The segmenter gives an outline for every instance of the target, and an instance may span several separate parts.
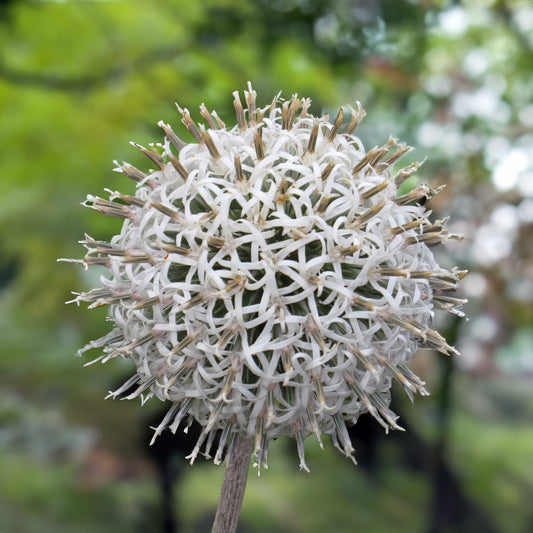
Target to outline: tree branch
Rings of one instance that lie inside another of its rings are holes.
[[[52,74],[39,72],[29,72],[10,68],[4,64],[0,63],[0,78],[16,85],[35,87],[51,91],[63,91],[84,93],[99,87],[118,82],[134,71],[147,68],[159,63],[173,59],[179,52],[181,48],[176,44],[168,44],[163,47],[153,50],[130,61],[112,65],[107,70],[91,75],[85,75],[70,78]]]

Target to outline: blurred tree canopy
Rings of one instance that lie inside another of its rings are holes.
[[[531,458],[533,401],[531,393],[533,300],[533,98],[533,4],[524,0],[206,0],[199,2],[187,0],[13,0],[0,3],[0,381],[0,465],[8,484],[0,490],[0,528],[9,531],[109,531],[109,519],[117,521],[112,531],[161,531],[147,520],[159,506],[151,468],[142,457],[145,420],[157,407],[102,401],[103,395],[126,370],[119,364],[83,369],[80,360],[72,356],[83,343],[106,332],[104,316],[97,310],[90,313],[64,305],[72,290],[87,288],[98,271],[84,272],[56,259],[83,255],[78,242],[85,234],[108,239],[120,226],[79,206],[87,193],[102,194],[103,188],[132,192],[134,185],[112,171],[114,159],[147,167],[128,141],[144,144],[163,140],[157,121],[171,122],[185,138],[172,102],[188,108],[196,121],[201,119],[197,106],[203,102],[229,124],[233,123],[232,91],[243,90],[250,79],[265,106],[278,91],[312,97],[314,112],[334,113],[337,106],[361,100],[369,115],[357,131],[367,147],[383,143],[390,133],[417,147],[402,163],[429,158],[407,187],[421,180],[448,186],[431,205],[437,215],[452,215],[452,230],[468,236],[450,252],[473,272],[465,282],[470,322],[446,324],[464,354],[454,369],[447,399],[438,360],[425,353],[427,379],[434,382],[435,399],[404,410],[414,430],[431,444],[438,436],[443,405],[448,415],[444,457],[464,491],[498,532],[527,531],[533,524],[527,496],[533,489]],[[390,531],[399,523],[404,531],[428,531],[432,485],[427,475],[406,473],[392,444],[384,444],[382,461],[389,468],[378,475],[385,488],[363,490],[362,472],[350,471],[331,454],[315,453],[312,477],[287,479],[293,465],[283,459],[283,447],[271,461],[283,465],[250,487],[247,520],[251,531]],[[193,469],[178,497],[188,529],[213,507],[217,490],[204,490],[215,474],[208,465]],[[277,490],[285,494],[298,513],[271,494]],[[331,494],[322,496],[320,483],[324,482]],[[462,524],[452,531],[476,531]]]

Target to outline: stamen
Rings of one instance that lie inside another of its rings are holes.
[[[182,150],[186,145],[186,143],[178,137],[172,129],[170,125],[163,122],[164,121],[159,121],[158,124],[164,131],[167,138],[170,142],[178,151],[178,152]]]
[[[289,102],[287,101],[282,104],[282,129],[286,129],[286,130],[290,129],[289,124]]]
[[[215,219],[218,214],[218,212],[214,210],[211,210],[204,215],[198,220],[199,224],[203,224],[211,222]]]
[[[332,143],[339,130],[343,122],[343,109],[341,108],[340,107],[337,116],[331,129],[328,136],[328,141]]]
[[[284,371],[287,375],[283,384],[287,384],[289,378],[293,371],[293,368],[291,360],[292,355],[293,351],[290,347],[284,347],[281,351],[281,358]]]
[[[340,442],[342,446],[342,450],[346,457],[350,458],[357,466],[357,463],[353,455],[354,450],[344,421],[340,414],[336,413],[333,418],[335,425],[337,437]]]
[[[214,143],[212,138],[208,131],[206,131],[204,126],[200,124],[200,133],[204,143],[207,147],[209,152],[214,159],[220,159],[220,154]]]
[[[154,296],[156,297],[149,298],[145,300],[141,301],[129,308],[132,310],[139,310],[147,308],[157,304],[161,302],[159,296]]]
[[[314,208],[316,213],[319,214],[323,214],[326,210],[330,203],[331,199],[328,195],[325,195],[321,197],[321,199],[315,204]]]
[[[300,114],[300,119],[307,118],[308,116],[308,109],[310,108],[311,104],[311,99],[309,98],[303,98],[301,101],[301,106],[302,110]]]
[[[382,365],[386,366],[388,370],[392,373],[393,377],[400,383],[405,390],[409,397],[412,402],[414,399],[412,392],[417,392],[417,386],[413,383],[395,366],[385,357],[381,356],[379,360]]]
[[[464,312],[459,309],[468,301],[466,299],[462,299],[451,297],[439,295],[434,295],[433,300],[438,304],[440,308],[451,312],[461,317],[465,316]]]
[[[217,129],[217,128],[213,119],[207,108],[203,102],[200,106],[200,113],[203,118],[207,121],[209,128],[214,129],[212,130]]]
[[[338,247],[332,251],[334,256],[338,259],[339,258],[344,258],[350,256],[352,256],[356,251],[360,249],[360,245],[359,244],[355,244],[347,247]]]
[[[189,299],[185,305],[183,306],[183,310],[189,309],[204,302],[206,298],[205,294],[201,293]]]
[[[179,111],[182,116],[182,122],[194,138],[199,144],[203,144],[203,140],[201,135],[196,125],[192,119],[189,112],[187,108],[181,108],[177,103],[176,105]]]
[[[390,149],[394,144],[394,138],[390,137],[388,141],[381,147],[377,147],[370,149],[364,157],[354,166],[352,170],[352,174],[355,175],[367,166],[373,167],[388,153]]]
[[[371,374],[376,375],[378,374],[376,367],[371,364],[368,357],[364,355],[363,355],[361,351],[355,348],[353,348],[349,351],[354,355],[355,355],[358,361],[362,364],[365,369],[371,373]]]
[[[236,176],[236,181],[240,182],[245,180],[245,177],[243,173],[240,157],[238,156],[234,156],[234,161]]]
[[[362,193],[360,197],[362,201],[365,201],[369,199],[385,189],[386,189],[389,184],[388,180],[384,180],[384,181],[377,185],[369,189]]]
[[[327,351],[327,346],[324,339],[320,333],[318,325],[312,315],[308,315],[305,325],[308,333],[315,341],[320,347],[323,351]]]
[[[191,407],[193,402],[193,398],[186,398],[182,404],[181,407],[172,424],[169,428],[172,433],[175,434],[183,418],[187,414]]]
[[[387,202],[384,198],[381,201],[371,208],[362,214],[353,222],[352,227],[355,229],[361,228],[365,224],[380,212],[384,208]]]
[[[236,274],[233,279],[226,284],[223,290],[228,293],[233,291],[235,289],[243,290],[245,286],[246,282],[246,277],[238,274]]]
[[[376,310],[376,306],[370,301],[360,297],[356,296],[354,296],[352,300],[352,304],[365,310],[371,311],[375,311]]]
[[[170,207],[159,202],[152,201],[151,203],[150,201],[150,206],[156,209],[165,215],[171,218],[172,219],[176,220],[180,217],[180,213],[176,210]]]
[[[354,132],[356,128],[362,120],[366,115],[366,111],[361,106],[360,102],[356,102],[357,109],[352,108],[354,107],[349,106],[352,115],[349,123],[345,132],[345,134],[350,135]]]
[[[411,221],[400,226],[391,227],[389,230],[393,235],[397,235],[412,229],[415,229],[423,225],[426,221],[423,219],[416,219],[412,221]]]
[[[98,254],[111,256],[124,257],[131,251],[127,250],[115,248],[99,247],[97,247],[92,250],[92,253],[96,253]]]
[[[222,456],[226,443],[226,442],[233,425],[232,422],[227,422],[222,432],[216,454],[215,453],[214,461],[215,465],[220,465]]]
[[[110,262],[108,259],[99,257],[94,257],[87,255],[83,258],[83,263],[86,265],[95,265],[104,266],[108,268],[109,268],[110,264]]]
[[[201,432],[196,444],[193,450],[189,455],[184,458],[188,460],[189,460],[190,464],[193,465],[207,435],[209,431],[206,427],[204,427]]]
[[[239,369],[232,366],[229,370],[220,395],[218,399],[229,403],[232,390],[232,385],[234,381],[236,375]]]
[[[154,163],[161,169],[165,169],[165,163],[160,153],[154,150],[150,150],[132,141],[130,144],[139,150]]]
[[[239,97],[239,91],[233,92],[234,100],[233,105],[234,103],[235,110],[240,132],[244,132],[247,128],[247,125],[242,104]]]
[[[397,161],[405,154],[413,149],[412,147],[404,143],[400,143],[395,151],[386,159],[385,159],[384,163],[390,167]]]
[[[418,393],[424,396],[428,396],[429,392],[425,388],[425,382],[418,377],[415,373],[411,371],[407,365],[403,364],[399,364],[397,367],[398,371],[402,373],[405,377],[407,379],[413,384],[417,387]]]
[[[141,182],[146,178],[146,174],[145,174],[131,164],[125,162],[120,164],[116,161],[113,162],[118,166],[112,170],[119,172],[136,182]]]
[[[352,169],[352,174],[354,176],[362,170],[368,165],[369,165],[378,158],[378,161],[381,157],[381,149],[377,147],[374,147],[367,152],[361,159]]]
[[[217,342],[217,346],[222,349],[228,341],[237,334],[237,330],[233,328],[227,328]]]
[[[292,128],[295,118],[296,113],[300,106],[300,101],[297,97],[296,93],[292,98],[290,104],[288,112],[288,125],[287,129],[289,130]]]
[[[307,151],[309,153],[314,153],[316,146],[317,139],[319,130],[320,121],[318,119],[314,119],[313,125],[309,140]]]
[[[410,271],[405,269],[385,268],[379,268],[372,271],[382,277],[397,277],[397,276],[405,278],[410,278]]]
[[[346,373],[344,375],[345,380],[348,385],[355,393],[360,402],[364,405],[369,413],[380,422],[380,419],[376,410],[369,397],[366,392],[362,389],[358,379]],[[387,428],[389,426],[384,426]]]
[[[198,334],[187,334],[182,340],[175,345],[173,347],[169,355],[175,355],[182,352],[182,351],[194,341],[197,335]]]
[[[213,110],[212,113],[212,115],[215,119],[217,123],[219,129],[225,129],[226,127],[225,123],[222,121],[215,110]]]
[[[259,416],[256,421],[255,432],[255,437],[254,454],[257,458],[257,465],[259,470],[261,463],[261,447],[263,435],[264,420],[262,416]]]
[[[172,165],[179,174],[183,179],[185,181],[189,178],[189,174],[185,168],[180,162],[177,157],[173,156],[175,155],[170,154],[169,156],[169,160]]]
[[[157,438],[163,431],[167,426],[169,421],[175,414],[179,407],[179,403],[174,403],[165,415],[163,419],[160,423],[156,428],[150,428],[155,430],[152,438],[149,444],[151,446],[154,444]]]
[[[224,400],[219,400],[215,405],[214,409],[211,412],[209,416],[208,422],[205,428],[205,431],[208,432],[212,429],[218,420],[219,417],[225,404]]]
[[[206,459],[210,459],[211,458],[210,451],[211,449],[216,435],[216,431],[210,431],[208,435],[206,444],[204,450],[203,454]]]
[[[277,104],[280,98],[281,92],[281,91],[276,95],[275,95],[271,103],[269,108],[268,108],[271,113],[272,114],[275,110],[279,109],[277,107]]]
[[[191,253],[191,249],[180,246],[173,245],[169,244],[164,244],[166,245],[161,245],[161,248],[166,251],[170,253],[176,253],[182,255],[188,255]]]
[[[209,236],[207,240],[208,241],[208,245],[217,248],[222,249],[225,245],[226,247],[226,242],[224,239],[212,236]]]
[[[428,246],[432,246],[437,245],[443,242],[449,238],[448,234],[444,232],[433,232],[429,233],[425,233],[418,235],[413,235],[405,237],[405,244],[408,245],[420,243],[424,243]]]
[[[422,162],[415,161],[408,166],[400,170],[394,179],[394,184],[398,187],[407,179],[418,170],[422,163]]]
[[[135,340],[131,343],[126,346],[121,348],[120,351],[125,352],[127,353],[140,346],[147,343],[154,339],[155,335],[155,333],[153,330]]]
[[[256,130],[256,132],[254,138],[254,144],[257,156],[259,161],[263,159],[265,155],[264,150],[264,144],[262,140],[262,126],[259,126]]]
[[[108,395],[104,398],[106,399],[110,398],[115,399],[124,392],[131,388],[133,385],[137,384],[140,380],[139,376],[136,373],[135,375],[131,377],[120,387],[114,391],[109,391]]]
[[[136,251],[126,251],[125,255],[122,261],[123,264],[146,263],[153,263],[154,259],[152,255]]]
[[[324,447],[321,438],[321,432],[315,415],[312,409],[311,405],[308,405],[306,410],[309,421],[310,422],[311,428],[315,435],[318,441],[321,448],[323,449]]]
[[[247,101],[249,126],[251,127],[256,124],[256,99],[257,93],[252,87],[251,82],[248,82],[248,89],[250,90],[244,92],[246,103]]]
[[[331,173],[335,166],[335,163],[333,162],[329,162],[322,172],[321,177],[322,181],[325,182]]]
[[[431,271],[410,271],[410,278],[415,279],[427,279],[431,277],[438,277],[438,274]]]
[[[110,193],[110,200],[112,201],[116,199],[119,199],[129,205],[134,205],[138,207],[145,207],[145,201],[135,196],[127,195],[122,194],[118,192],[114,192],[108,189],[104,189]]]
[[[275,405],[274,392],[274,388],[269,388],[267,394],[267,411],[265,429],[269,428],[275,419]]]
[[[304,470],[309,473],[310,471],[305,461],[304,442],[304,437],[301,431],[297,430],[295,433],[295,439],[297,444],[297,448],[300,464],[299,462],[299,466],[300,470]]]
[[[430,225],[426,225],[422,228],[424,233],[433,232],[439,232],[443,230],[444,226],[448,221],[450,217],[445,217],[445,218],[437,220],[431,224]]]
[[[130,400],[135,398],[148,389],[153,385],[154,385],[158,377],[157,375],[151,375],[148,380],[140,385],[134,392],[127,396],[122,399]]]
[[[313,383],[315,389],[315,393],[319,404],[319,412],[320,412],[327,407],[323,387],[321,381],[320,376],[315,374],[311,374],[311,380]]]
[[[382,397],[378,394],[374,393],[370,395],[370,399],[373,403],[380,414],[388,423],[392,428],[401,431],[405,431],[403,427],[399,426],[396,421],[399,417],[389,409]]]
[[[81,204],[94,209],[107,216],[125,219],[132,219],[134,215],[133,209],[129,206],[125,206],[112,201],[106,200],[89,194],[86,201]]]
[[[403,318],[387,313],[382,313],[380,316],[384,321],[411,331],[419,338],[420,338],[424,346],[435,349],[446,355],[457,355],[459,354],[456,349],[448,345],[445,339],[436,331],[431,329],[419,322],[409,317]]]

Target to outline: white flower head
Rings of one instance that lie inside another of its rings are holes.
[[[351,458],[353,451],[346,425],[354,424],[362,413],[369,412],[384,428],[399,428],[396,415],[389,409],[391,381],[397,380],[411,397],[416,392],[427,394],[422,381],[405,365],[419,345],[450,354],[457,353],[430,325],[435,305],[459,314],[462,301],[449,295],[466,272],[440,268],[429,248],[452,237],[443,229],[444,221],[432,222],[422,203],[436,192],[423,185],[402,196],[397,195],[398,186],[419,167],[417,162],[392,175],[392,165],[410,148],[391,137],[383,146],[366,150],[353,132],[365,113],[358,102],[345,126],[342,108],[334,121],[309,114],[310,100],[295,96],[284,102],[277,96],[265,109],[256,107],[256,93],[249,84],[245,111],[236,91],[234,103],[238,125],[228,129],[215,112],[199,107],[207,125],[195,125],[186,109],[180,109],[183,123],[197,142],[186,143],[167,124],[160,122],[166,141],[149,149],[136,145],[157,167],[146,174],[124,162],[115,169],[137,182],[135,196],[111,191],[109,201],[89,195],[85,205],[110,216],[125,219],[121,233],[105,243],[86,236],[84,265],[104,265],[109,271],[99,287],[74,298],[94,306],[109,305],[109,315],[115,326],[110,333],[79,351],[103,347],[102,362],[118,356],[133,360],[137,372],[110,397],[157,397],[171,405],[153,438],[168,427],[173,431],[194,419],[204,428],[190,458],[192,462],[203,446],[207,456],[217,432],[221,433],[215,459],[217,463],[237,432],[254,436],[257,465],[265,465],[270,440],[286,433],[296,439],[301,467],[307,470],[302,443],[311,433],[330,436],[334,445]]]

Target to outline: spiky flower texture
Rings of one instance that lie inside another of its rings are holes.
[[[197,142],[183,142],[165,122],[158,123],[165,132],[165,143],[147,148],[134,144],[157,167],[146,174],[124,162],[115,169],[138,183],[134,196],[111,191],[109,200],[90,195],[84,204],[106,215],[125,219],[121,233],[105,243],[86,236],[84,265],[101,265],[109,271],[98,288],[77,295],[74,301],[90,302],[90,307],[108,305],[114,330],[79,351],[103,347],[102,363],[116,356],[133,360],[137,372],[109,397],[146,398],[155,396],[171,405],[154,436],[195,420],[203,426],[200,439],[189,457],[193,461],[204,445],[207,456],[218,431],[220,436],[215,463],[238,432],[254,437],[257,466],[266,465],[269,441],[285,433],[296,439],[301,468],[306,469],[303,440],[313,432],[321,444],[321,434],[329,434],[334,445],[351,458],[354,451],[346,428],[367,411],[383,426],[399,429],[396,415],[389,409],[391,381],[397,380],[411,398],[415,392],[427,394],[422,381],[405,365],[419,345],[449,354],[457,353],[430,325],[435,305],[459,314],[462,301],[449,295],[465,272],[440,268],[429,248],[450,238],[441,221],[432,222],[422,203],[436,192],[423,185],[399,197],[398,186],[420,166],[416,162],[392,175],[392,165],[410,148],[391,137],[383,146],[366,150],[353,132],[365,114],[359,103],[345,122],[341,108],[334,122],[309,114],[310,100],[295,97],[283,102],[278,95],[265,109],[256,107],[256,93],[249,84],[245,110],[236,91],[234,103],[238,124],[230,129],[203,105],[199,109],[207,125],[195,124],[186,109],[179,108],[184,125]]]

